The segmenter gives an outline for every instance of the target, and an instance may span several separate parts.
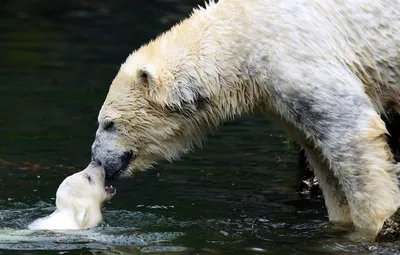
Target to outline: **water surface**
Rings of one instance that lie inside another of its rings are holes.
[[[120,65],[131,51],[171,26],[188,14],[191,8],[203,1],[123,1],[76,1],[16,0],[0,6],[0,167],[0,254],[250,254],[393,254],[398,251],[397,244],[379,245],[366,244],[354,245],[345,240],[341,231],[328,225],[326,212],[322,198],[303,198],[295,192],[298,171],[296,153],[288,153],[281,129],[262,116],[252,116],[225,125],[211,135],[203,147],[172,164],[162,163],[153,170],[139,174],[135,178],[112,182],[117,188],[117,194],[104,210],[105,222],[103,226],[87,230],[59,232],[41,231],[30,231],[25,228],[34,219],[48,215],[54,210],[54,198],[57,187],[65,177],[85,167],[90,159],[90,148],[96,128],[96,118],[109,86]]]

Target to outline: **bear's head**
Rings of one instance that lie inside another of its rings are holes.
[[[149,56],[150,53],[144,53],[142,48],[140,52],[135,53],[128,58],[113,81],[98,117],[99,126],[96,133],[96,137],[92,147],[92,154],[93,160],[98,162],[105,168],[107,179],[130,175],[137,171],[144,170],[160,159],[173,160],[191,148],[194,143],[199,142],[204,129],[208,129],[217,119],[210,120],[210,113],[212,109],[210,99],[211,92],[206,90],[197,83],[200,79],[194,71],[195,60],[189,60],[164,57]],[[179,51],[176,56],[183,55]]]
[[[257,98],[250,94],[255,91],[254,86],[245,86],[246,80],[240,69],[244,68],[234,56],[228,56],[227,60],[221,49],[221,44],[212,39],[212,33],[196,33],[193,29],[187,31],[184,26],[178,26],[132,53],[121,67],[113,81],[98,116],[98,127],[92,149],[92,160],[100,163],[106,169],[106,178],[111,179],[123,176],[131,176],[136,172],[148,168],[159,159],[174,160],[200,142],[204,134],[224,121],[229,120],[251,109]]]
[[[65,213],[72,216],[75,223],[81,228],[86,228],[95,226],[102,220],[102,216],[100,210],[104,204],[110,200],[116,194],[116,188],[105,186],[105,173],[104,169],[94,162],[92,162],[83,170],[65,178],[63,182],[59,186],[56,193],[56,201],[57,213]]]

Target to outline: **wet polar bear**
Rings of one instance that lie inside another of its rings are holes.
[[[72,229],[81,229],[94,227],[101,223],[102,219],[101,207],[115,195],[116,189],[111,186],[104,186],[105,178],[105,173],[103,168],[98,166],[96,163],[91,163],[87,168],[64,179],[64,180],[59,187],[56,194],[56,205],[57,209],[50,215],[46,217],[38,219],[31,223],[28,227],[30,229],[47,229],[51,230]]]
[[[397,182],[393,158],[385,139],[386,127],[380,116],[388,108],[399,110],[400,90],[400,2],[396,0],[300,0],[220,0],[197,10],[188,18],[132,53],[121,67],[111,85],[98,117],[99,125],[92,148],[92,159],[104,165],[108,179],[129,176],[147,168],[159,159],[174,160],[197,144],[206,132],[227,121],[256,112],[263,112],[276,119],[304,148],[322,188],[330,221],[353,223],[359,236],[369,239],[375,239],[385,221],[400,207],[400,193]]]

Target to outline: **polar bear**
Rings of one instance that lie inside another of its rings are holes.
[[[352,223],[360,237],[370,240],[374,240],[384,223],[400,206],[400,192],[397,182],[392,154],[385,139],[386,127],[380,116],[386,108],[400,109],[400,2],[388,0],[297,0],[221,0],[198,8],[189,17],[133,52],[122,65],[112,83],[98,116],[99,124],[92,147],[92,159],[105,167],[106,179],[130,176],[147,168],[160,159],[175,160],[198,144],[207,132],[227,121],[256,112],[267,113],[299,142],[305,151],[323,192],[329,218],[333,222]]]
[[[56,194],[56,210],[50,215],[46,217],[38,219],[28,225],[28,229],[33,229],[37,230],[42,229],[52,230],[81,229],[94,227],[101,223],[102,219],[101,207],[107,202],[116,194],[116,189],[111,186],[104,186],[105,180],[105,174],[104,169],[95,163],[91,163],[87,168],[82,171],[67,177],[60,185]]]

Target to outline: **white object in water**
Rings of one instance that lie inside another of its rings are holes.
[[[105,173],[104,168],[93,162],[92,162],[82,171],[67,177],[60,185],[56,194],[56,205],[57,209],[50,215],[46,217],[38,219],[31,223],[28,227],[30,229],[46,229],[50,230],[63,229],[81,229],[95,227],[101,223],[103,219],[101,211],[102,206],[112,198],[116,193],[116,189],[112,186],[105,186]]]

